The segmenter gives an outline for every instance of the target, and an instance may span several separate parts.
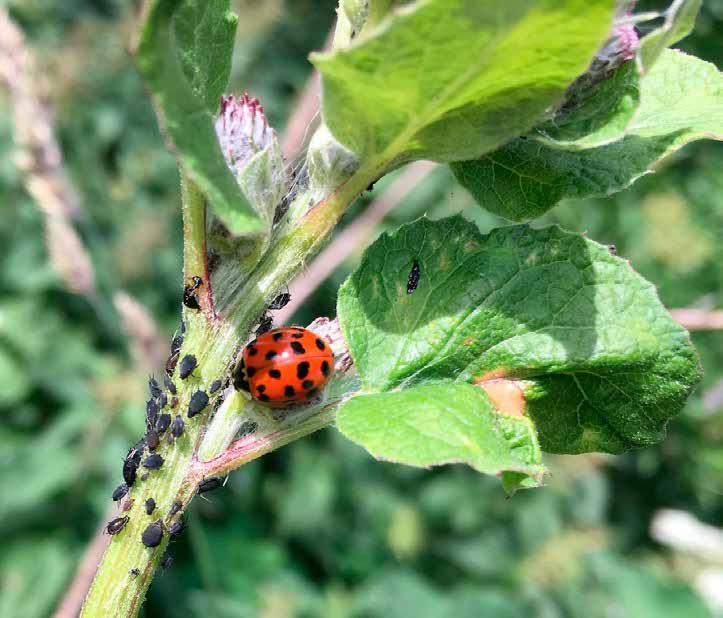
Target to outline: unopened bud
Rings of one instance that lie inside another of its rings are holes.
[[[308,171],[312,189],[315,199],[322,199],[330,191],[344,182],[358,167],[359,162],[355,154],[337,141],[325,125],[321,125],[313,136],[309,145],[307,156]]]

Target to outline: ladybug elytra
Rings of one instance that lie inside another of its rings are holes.
[[[282,327],[270,331],[260,336],[247,345],[243,352],[241,361],[237,367],[234,376],[234,383],[237,389],[248,391],[255,400],[270,407],[285,407],[292,404],[305,403],[315,398],[328,381],[333,372],[334,364],[333,353],[329,344],[312,331],[299,327]]]

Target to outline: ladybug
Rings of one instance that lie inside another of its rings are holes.
[[[260,336],[251,342],[244,348],[241,360],[234,373],[234,384],[238,390],[246,390],[258,402],[273,408],[285,407],[291,404],[305,403],[316,397],[332,375],[334,364],[333,353],[329,344],[312,331],[298,327],[282,327],[270,331]]]

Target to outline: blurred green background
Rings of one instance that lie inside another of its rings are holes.
[[[189,531],[170,546],[174,565],[157,574],[142,614],[146,616],[377,617],[693,617],[714,615],[713,601],[700,590],[723,588],[723,560],[719,531],[717,553],[686,550],[684,529],[661,526],[672,541],[651,533],[651,524],[662,509],[678,509],[714,527],[723,521],[723,331],[693,335],[707,375],[661,445],[623,456],[547,457],[552,474],[546,487],[505,498],[499,482],[460,466],[424,471],[375,462],[331,429],[285,448],[232,474],[226,488],[192,504]],[[70,178],[80,194],[82,213],[75,223],[95,265],[98,293],[94,301],[67,291],[48,260],[43,215],[25,189],[15,164],[10,101],[0,92],[0,556],[0,616],[29,618],[51,615],[108,506],[126,450],[142,434],[145,385],[151,367],[139,364],[110,299],[123,289],[148,308],[165,343],[177,325],[181,288],[181,234],[178,179],[174,161],[165,150],[148,97],[126,50],[138,8],[120,0],[8,0],[9,13],[23,29],[38,59]],[[723,148],[700,142],[679,152],[660,170],[614,198],[565,203],[545,218],[616,247],[642,274],[656,284],[667,307],[723,308]],[[308,77],[307,52],[321,47],[335,15],[332,0],[235,0],[240,21],[232,84],[258,97],[280,133]],[[390,227],[426,213],[435,218],[463,210],[485,230],[505,223],[479,210],[442,167],[421,182],[382,224]],[[719,65],[723,58],[723,1],[706,0],[695,32],[681,47]],[[336,289],[360,257],[357,251],[319,288],[294,321],[305,324],[318,315],[334,315]],[[352,213],[358,215],[374,196],[368,193]]]

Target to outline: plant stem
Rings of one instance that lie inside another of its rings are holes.
[[[222,412],[219,423],[209,423],[213,401],[202,414],[186,420],[186,432],[170,444],[163,442],[156,452],[164,457],[161,469],[149,471],[146,481],[138,479],[130,492],[125,513],[130,518],[124,529],[111,539],[84,604],[82,614],[84,618],[107,616],[132,617],[137,615],[153,575],[169,543],[168,527],[183,513],[170,514],[171,505],[177,501],[185,508],[196,493],[198,483],[206,477],[225,474],[247,462],[328,425],[333,421],[336,402],[320,406],[310,406],[277,418],[268,418],[259,431],[231,443],[238,430],[234,415],[247,408],[241,395]],[[205,204],[199,191],[185,179],[183,183],[184,246],[184,267],[186,276],[204,272],[204,294],[199,296],[202,312],[184,308],[185,338],[180,355],[193,354],[197,360],[197,369],[185,380],[175,379],[180,406],[172,412],[185,415],[192,394],[197,390],[208,391],[211,383],[228,375],[235,357],[270,296],[302,269],[307,260],[320,249],[349,205],[379,173],[378,166],[367,166],[358,170],[326,198],[316,204],[297,221],[285,229],[231,302],[223,319],[215,313],[206,260],[205,237]],[[139,539],[145,528],[157,519],[165,530],[161,543],[155,548],[146,548]],[[151,515],[145,514],[144,503],[149,497],[155,499],[156,509]],[[208,428],[209,441],[203,440]],[[207,462],[198,454],[211,458]]]

